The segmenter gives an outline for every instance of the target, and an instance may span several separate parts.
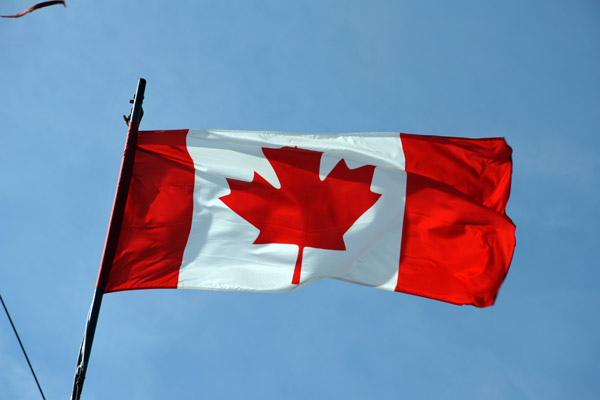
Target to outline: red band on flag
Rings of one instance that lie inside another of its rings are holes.
[[[187,130],[167,131],[139,132],[134,168],[118,245],[114,259],[111,273],[105,288],[105,292],[113,292],[123,290],[159,288],[177,288],[178,275],[191,226],[195,175],[193,162],[187,151],[186,144]]]
[[[502,138],[484,139],[468,139],[400,134],[406,161],[407,183],[405,213],[398,280],[396,290],[458,304],[471,304],[481,307],[492,305],[510,264],[515,244],[514,225],[505,212],[509,194],[512,168],[511,149]]]

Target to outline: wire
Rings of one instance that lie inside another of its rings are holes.
[[[2,298],[0,293],[0,301],[5,311],[9,321],[16,336],[23,353],[28,364],[32,374],[34,378],[40,393],[43,399],[46,400],[43,392],[41,387],[28,356],[22,343],[15,326],[10,315],[8,310]]]

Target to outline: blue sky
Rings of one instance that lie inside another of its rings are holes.
[[[380,1],[159,1],[106,0],[93,2],[68,1],[68,8],[53,6],[14,20],[0,19],[0,208],[0,290],[23,339],[48,399],[68,399],[86,316],[91,301],[113,199],[126,132],[123,119],[139,77],[148,79],[142,129],[208,128],[310,132],[389,131],[471,137],[503,136],[514,149],[513,188],[507,211],[517,225],[517,246],[511,269],[493,308],[465,307],[333,281],[323,281],[286,295],[161,290],[116,293],[105,296],[83,394],[85,399],[241,398],[288,399],[322,398],[515,399],[596,399],[600,394],[597,372],[600,355],[598,232],[600,193],[600,3],[594,0],[554,1]],[[0,399],[35,399],[37,390],[5,316],[0,316]],[[0,14],[12,14],[31,6],[31,1],[3,0]]]

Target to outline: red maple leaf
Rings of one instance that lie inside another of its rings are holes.
[[[299,284],[303,251],[307,247],[334,250],[346,250],[343,235],[363,213],[373,206],[381,195],[370,191],[375,166],[368,165],[353,169],[348,168],[343,158],[322,182],[319,175],[322,152],[289,147],[281,148],[262,148],[263,152],[275,171],[280,183],[280,189],[275,188],[255,171],[252,182],[243,181],[227,178],[231,193],[220,198],[229,208],[261,231],[253,244],[281,243],[299,245],[299,251],[291,284]]]

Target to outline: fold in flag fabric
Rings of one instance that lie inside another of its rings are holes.
[[[115,253],[97,287],[105,292],[157,288],[186,288],[266,292],[286,292],[326,277],[373,287],[412,294],[456,304],[483,307],[493,304],[510,264],[515,245],[515,227],[505,211],[509,195],[512,169],[511,150],[503,138],[472,139],[389,133],[306,134],[210,130],[139,131],[131,180]]]

